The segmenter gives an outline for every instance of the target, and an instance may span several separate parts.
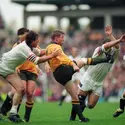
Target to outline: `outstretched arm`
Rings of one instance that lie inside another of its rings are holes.
[[[111,41],[115,41],[117,39],[114,36],[112,31],[112,26],[107,26],[105,27],[105,33],[108,36]],[[107,43],[102,46],[107,50],[108,49],[114,46],[116,48],[118,49],[119,48],[119,44],[118,43],[116,44],[115,45],[113,44],[113,46],[111,44],[109,45]],[[111,46],[110,46],[111,45]]]
[[[123,35],[119,38],[119,39],[108,42],[102,45],[103,48],[104,46],[104,49],[108,49],[120,43],[121,42],[125,42],[125,34]]]
[[[105,29],[105,33],[109,38],[111,41],[116,40],[116,39],[113,34],[112,26],[108,25],[110,26],[106,26]]]
[[[46,62],[47,61],[59,55],[61,52],[60,50],[56,50],[51,54],[49,55],[45,55],[41,57],[40,56],[37,62],[37,64]]]

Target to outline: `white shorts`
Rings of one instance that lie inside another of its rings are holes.
[[[90,91],[94,92],[97,96],[101,96],[102,92],[102,87],[103,83],[101,83],[94,81],[91,77],[87,76],[88,77],[83,77],[79,86],[80,89],[84,91]]]
[[[85,72],[86,71],[82,68],[81,70],[80,68],[80,71],[73,74],[72,79],[72,81],[79,80],[81,80]]]
[[[6,65],[0,62],[0,75],[4,77],[6,77],[6,76],[15,72],[15,70],[13,70],[9,69]]]

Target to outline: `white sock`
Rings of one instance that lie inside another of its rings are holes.
[[[13,94],[10,92],[9,91],[8,96],[12,99],[13,98]]]
[[[85,101],[85,106],[88,107],[88,101]]]
[[[17,114],[17,109],[18,105],[14,106],[13,105],[10,111],[10,113],[11,113]]]

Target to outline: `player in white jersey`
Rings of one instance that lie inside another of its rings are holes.
[[[85,107],[92,108],[95,106],[102,92],[103,81],[107,74],[110,70],[114,62],[114,61],[111,63],[104,63],[98,64],[94,66],[90,66],[84,74],[81,80],[79,87],[80,88],[78,93],[80,102],[80,104],[83,111]],[[119,47],[118,43],[119,43],[125,40],[125,36],[122,36],[120,39],[116,40],[112,34],[112,28],[111,26],[107,26],[105,29],[105,32],[109,37],[112,41],[104,44],[103,45],[96,48],[93,54],[93,57],[104,57],[108,55],[112,56],[115,61],[117,57],[119,52]],[[72,117],[75,121],[76,116],[72,110],[71,118]],[[85,100],[88,95],[88,99],[85,104]]]
[[[77,89],[78,84],[80,83],[80,79],[81,79],[85,71],[84,67],[80,69],[80,71],[74,74],[73,73],[72,79],[73,83],[75,83]],[[77,48],[76,47],[72,47],[71,51],[71,55],[69,55],[69,58],[72,60],[77,60],[81,59],[81,57]],[[67,97],[68,93],[65,89],[62,91],[62,92],[59,102],[59,106],[61,106],[62,105],[65,98]]]
[[[0,60],[0,77],[1,75],[0,79],[1,81],[6,82],[6,81],[13,86],[16,90],[16,92],[13,98],[13,103],[12,107],[10,111],[9,119],[14,122],[20,122],[22,121],[17,113],[17,108],[19,103],[22,96],[23,90],[24,92],[24,87],[22,82],[20,78],[16,72],[15,74],[15,68],[21,64],[25,62],[24,61],[28,60],[36,64],[42,63],[60,54],[60,51],[56,51],[56,49],[51,55],[39,57],[34,54],[32,50],[33,50],[33,47],[37,48],[36,47],[39,42],[39,34],[36,33],[30,30],[26,37],[26,40],[15,47],[11,50],[6,53],[5,52]]]

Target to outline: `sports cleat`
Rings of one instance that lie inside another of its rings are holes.
[[[30,122],[28,121],[30,120],[24,117],[24,121],[26,122]]]
[[[11,112],[8,118],[9,120],[15,123],[18,123],[23,122],[23,121],[18,114],[12,113]]]
[[[115,117],[115,118],[122,114],[124,111],[125,110],[123,110],[119,108],[120,109],[117,109],[115,113],[114,112],[113,117]]]
[[[89,122],[89,119],[84,117],[85,118],[78,120],[81,122]]]
[[[7,118],[6,120],[5,118],[1,113],[0,116],[0,122],[8,122]]]

